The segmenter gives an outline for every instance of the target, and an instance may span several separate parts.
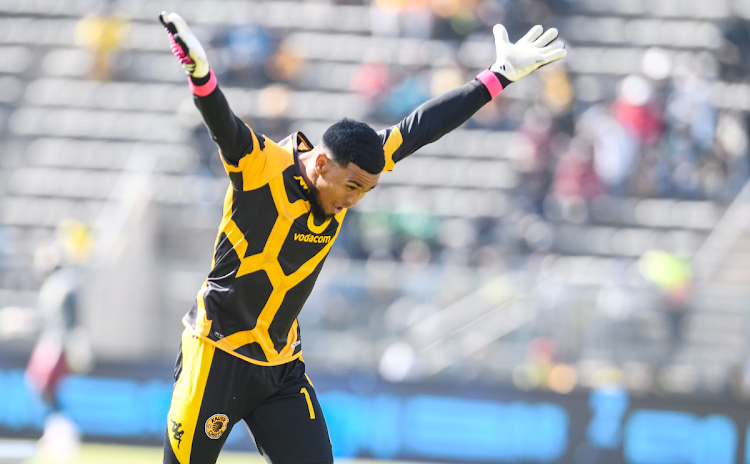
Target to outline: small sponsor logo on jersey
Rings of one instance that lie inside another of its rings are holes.
[[[215,331],[214,334],[219,340],[223,338],[224,336],[220,333]]]
[[[294,233],[294,240],[296,241],[312,243],[329,243],[333,237],[330,236],[324,236],[312,234],[308,233],[309,234],[304,234]]]
[[[209,418],[206,422],[205,426],[205,430],[208,437],[212,439],[219,439],[227,428],[229,420],[227,416],[223,414],[215,414]]]
[[[298,176],[294,176],[294,179],[298,180],[299,183],[301,187],[305,190],[309,190],[309,189],[306,183],[303,178],[304,177]]]
[[[301,340],[299,340],[297,341],[290,346],[293,348],[295,348],[301,344]]]
[[[173,439],[178,443],[177,447],[179,450],[179,448],[181,444],[181,440],[185,430],[181,430],[182,424],[170,419],[170,420],[172,424],[172,429]]]

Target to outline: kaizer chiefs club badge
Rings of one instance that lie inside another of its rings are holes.
[[[215,414],[209,418],[206,422],[205,426],[205,430],[208,437],[212,439],[219,439],[224,432],[227,428],[229,420],[227,416],[223,414]]]

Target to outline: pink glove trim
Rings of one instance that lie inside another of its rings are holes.
[[[174,35],[167,29],[165,29],[170,42],[170,47],[172,52],[181,64],[193,64],[193,61],[183,48],[179,44],[175,39]]]
[[[490,93],[493,99],[503,91],[503,87],[500,81],[493,71],[486,69],[476,76],[478,80],[483,83]]]
[[[209,74],[210,76],[209,80],[206,84],[198,86],[193,83],[191,78],[188,76],[189,87],[193,94],[200,97],[204,97],[209,95],[216,89],[217,85],[217,80],[213,71],[214,70],[209,70]]]

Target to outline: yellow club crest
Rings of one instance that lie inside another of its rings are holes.
[[[212,439],[219,439],[227,428],[229,420],[227,416],[223,414],[215,414],[209,418],[206,422],[205,426],[205,430],[208,437]]]

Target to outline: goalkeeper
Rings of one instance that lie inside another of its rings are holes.
[[[556,40],[558,31],[535,26],[514,45],[502,24],[494,27],[497,61],[471,81],[422,105],[397,125],[377,132],[364,123],[345,119],[327,129],[316,147],[299,131],[277,143],[253,131],[233,114],[211,71],[201,44],[178,14],[161,14],[174,54],[186,70],[194,100],[219,150],[229,181],[211,269],[191,309],[182,321],[185,326],[175,370],[175,384],[168,417],[164,450],[164,464],[215,463],[230,430],[240,421],[244,421],[264,458],[275,464],[316,464],[333,462],[329,434],[312,384],[305,373],[297,316],[311,291],[348,210],[377,185],[380,175],[420,148],[458,127],[511,83],[540,67],[567,55],[562,42]]]

